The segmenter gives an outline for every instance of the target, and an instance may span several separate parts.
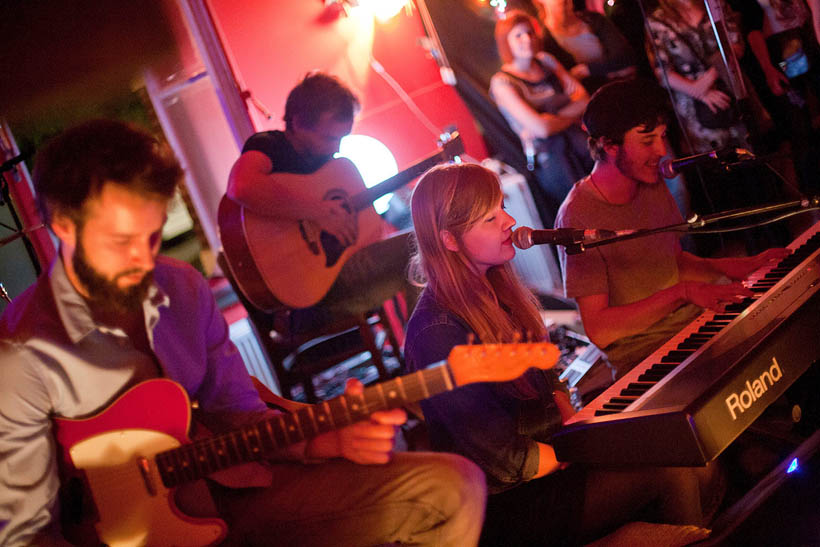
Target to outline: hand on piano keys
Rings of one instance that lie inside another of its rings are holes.
[[[788,256],[791,252],[788,248],[772,248],[750,257],[736,257],[719,259],[713,260],[713,266],[722,274],[732,280],[743,280],[751,273],[768,264],[774,265]]]
[[[706,283],[693,281],[685,281],[680,284],[683,290],[683,299],[697,306],[716,311],[726,304],[741,302],[745,298],[753,296],[753,291],[740,282],[725,284]]]

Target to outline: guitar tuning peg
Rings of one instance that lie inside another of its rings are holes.
[[[473,345],[475,341],[475,337],[474,333],[471,332],[467,334],[467,345]]]
[[[519,331],[515,331],[513,335],[513,343],[517,344],[521,342],[522,338],[521,332]]]

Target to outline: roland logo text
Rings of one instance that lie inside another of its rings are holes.
[[[732,420],[736,420],[738,416],[750,408],[768,389],[782,378],[782,372],[776,358],[772,358],[772,365],[758,377],[752,380],[748,379],[745,383],[746,388],[739,393],[731,393],[725,400],[728,409],[731,415]]]

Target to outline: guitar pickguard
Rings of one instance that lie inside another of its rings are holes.
[[[318,227],[312,222],[303,220],[298,222],[300,235],[307,245],[311,253],[318,256],[320,254],[321,250],[318,239],[319,233]]]
[[[340,259],[345,250],[351,245],[356,243],[358,236],[358,223],[356,226],[356,233],[350,245],[344,245],[333,235],[323,230],[319,230],[313,225],[312,230],[307,228],[305,221],[300,221],[300,228],[303,238],[313,253],[319,255],[319,246],[325,257],[325,267],[333,267]],[[350,216],[355,217],[356,213],[351,206],[347,192],[341,189],[332,189],[324,195],[323,200],[334,200],[342,202],[342,207]]]

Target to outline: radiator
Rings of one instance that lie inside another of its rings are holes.
[[[281,395],[281,391],[271,371],[271,365],[258,340],[256,332],[246,317],[232,323],[229,328],[229,337],[238,349],[241,356],[250,375],[255,377],[277,395]]]
[[[562,294],[563,286],[559,267],[552,250],[549,245],[538,245],[526,250],[518,250],[511,264],[521,280],[529,289],[538,294]],[[501,172],[500,177],[507,212],[516,219],[516,226],[526,226],[536,229],[544,229],[524,176],[516,172]]]

